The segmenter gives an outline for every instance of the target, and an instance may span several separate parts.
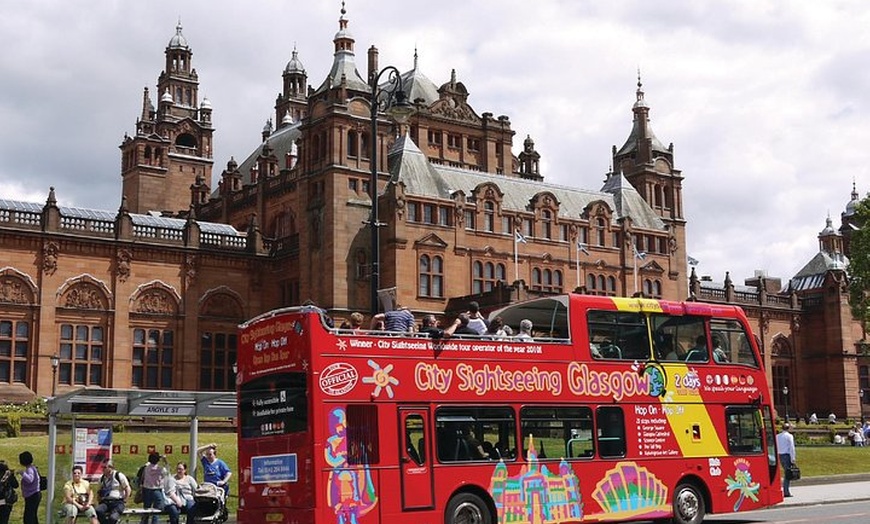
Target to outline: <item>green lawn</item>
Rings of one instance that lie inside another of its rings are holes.
[[[854,447],[847,445],[842,445],[832,446],[811,446],[803,447],[799,445],[796,449],[796,460],[801,470],[802,477],[819,476],[858,473],[870,473],[870,447]]]
[[[186,433],[138,433],[116,432],[113,436],[113,443],[121,446],[121,452],[112,457],[117,468],[129,477],[134,477],[139,467],[147,461],[148,446],[154,445],[157,451],[162,454],[166,445],[172,445],[172,453],[167,455],[171,467],[178,462],[189,462],[189,456],[181,454],[182,446],[189,445],[190,436]],[[0,438],[0,459],[5,460],[16,472],[21,470],[17,457],[21,451],[28,450],[33,454],[35,464],[43,475],[48,475],[48,436],[43,436],[32,437]],[[218,457],[224,460],[235,474],[237,467],[237,450],[235,434],[220,433],[216,434],[200,433],[199,438],[200,445],[215,442],[218,446]],[[55,494],[55,509],[59,511],[63,484],[69,479],[72,462],[72,457],[70,453],[71,433],[59,431],[57,437],[57,444],[65,446],[65,454],[57,456],[57,476]],[[238,503],[237,492],[237,477],[231,479],[231,489],[228,504],[229,511],[234,513]],[[22,518],[23,498],[13,508],[10,522],[20,522]],[[138,445],[139,453],[134,455],[130,454],[130,445]],[[201,481],[201,466],[196,479]],[[43,506],[47,497],[43,493]]]

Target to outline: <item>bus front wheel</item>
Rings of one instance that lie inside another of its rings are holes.
[[[448,504],[445,516],[445,524],[491,524],[491,516],[488,508],[484,501],[477,495],[470,493],[460,493],[453,497]]]
[[[681,483],[676,488],[673,502],[674,516],[673,520],[675,524],[701,524],[705,515],[705,504],[703,496],[695,485],[690,483]]]

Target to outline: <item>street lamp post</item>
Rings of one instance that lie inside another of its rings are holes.
[[[383,109],[389,115],[401,123],[411,115],[413,108],[407,103],[400,71],[393,66],[386,66],[376,74],[372,74],[370,79],[371,95],[371,123],[370,188],[372,204],[369,224],[371,228],[371,255],[372,259],[371,268],[371,311],[372,317],[378,313],[378,292],[380,285],[380,256],[379,227],[386,225],[379,222],[378,203],[378,157],[377,120],[379,111]],[[388,80],[384,87],[379,86],[380,79],[386,72]]]
[[[789,423],[789,406],[788,399],[789,389],[787,386],[783,386],[782,391],[784,397],[785,411],[785,421]]]
[[[859,416],[862,420],[863,422],[863,404],[864,390],[863,388],[859,388]]]
[[[52,370],[52,397],[56,396],[57,381],[56,380],[57,372],[60,362],[59,355],[55,354],[50,357],[50,363]]]

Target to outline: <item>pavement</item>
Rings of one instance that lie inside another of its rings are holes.
[[[791,487],[792,497],[784,499],[784,502],[776,507],[797,506],[806,506],[851,501],[870,500],[870,473],[865,474],[855,474],[811,477],[792,482]],[[225,524],[236,524],[236,515],[231,513],[229,519]]]
[[[848,475],[841,475],[810,477],[796,481],[792,481],[790,489],[792,497],[784,499],[783,503],[777,507],[790,506],[804,506],[849,501],[870,500],[870,474],[850,474]]]

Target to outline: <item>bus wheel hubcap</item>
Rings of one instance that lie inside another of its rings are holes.
[[[684,489],[679,493],[677,501],[677,510],[683,518],[684,521],[691,521],[697,516],[699,508],[699,502],[695,493],[690,489]]]
[[[474,504],[466,502],[461,504],[455,509],[453,522],[456,524],[479,524],[483,523],[483,516],[479,508]]]

